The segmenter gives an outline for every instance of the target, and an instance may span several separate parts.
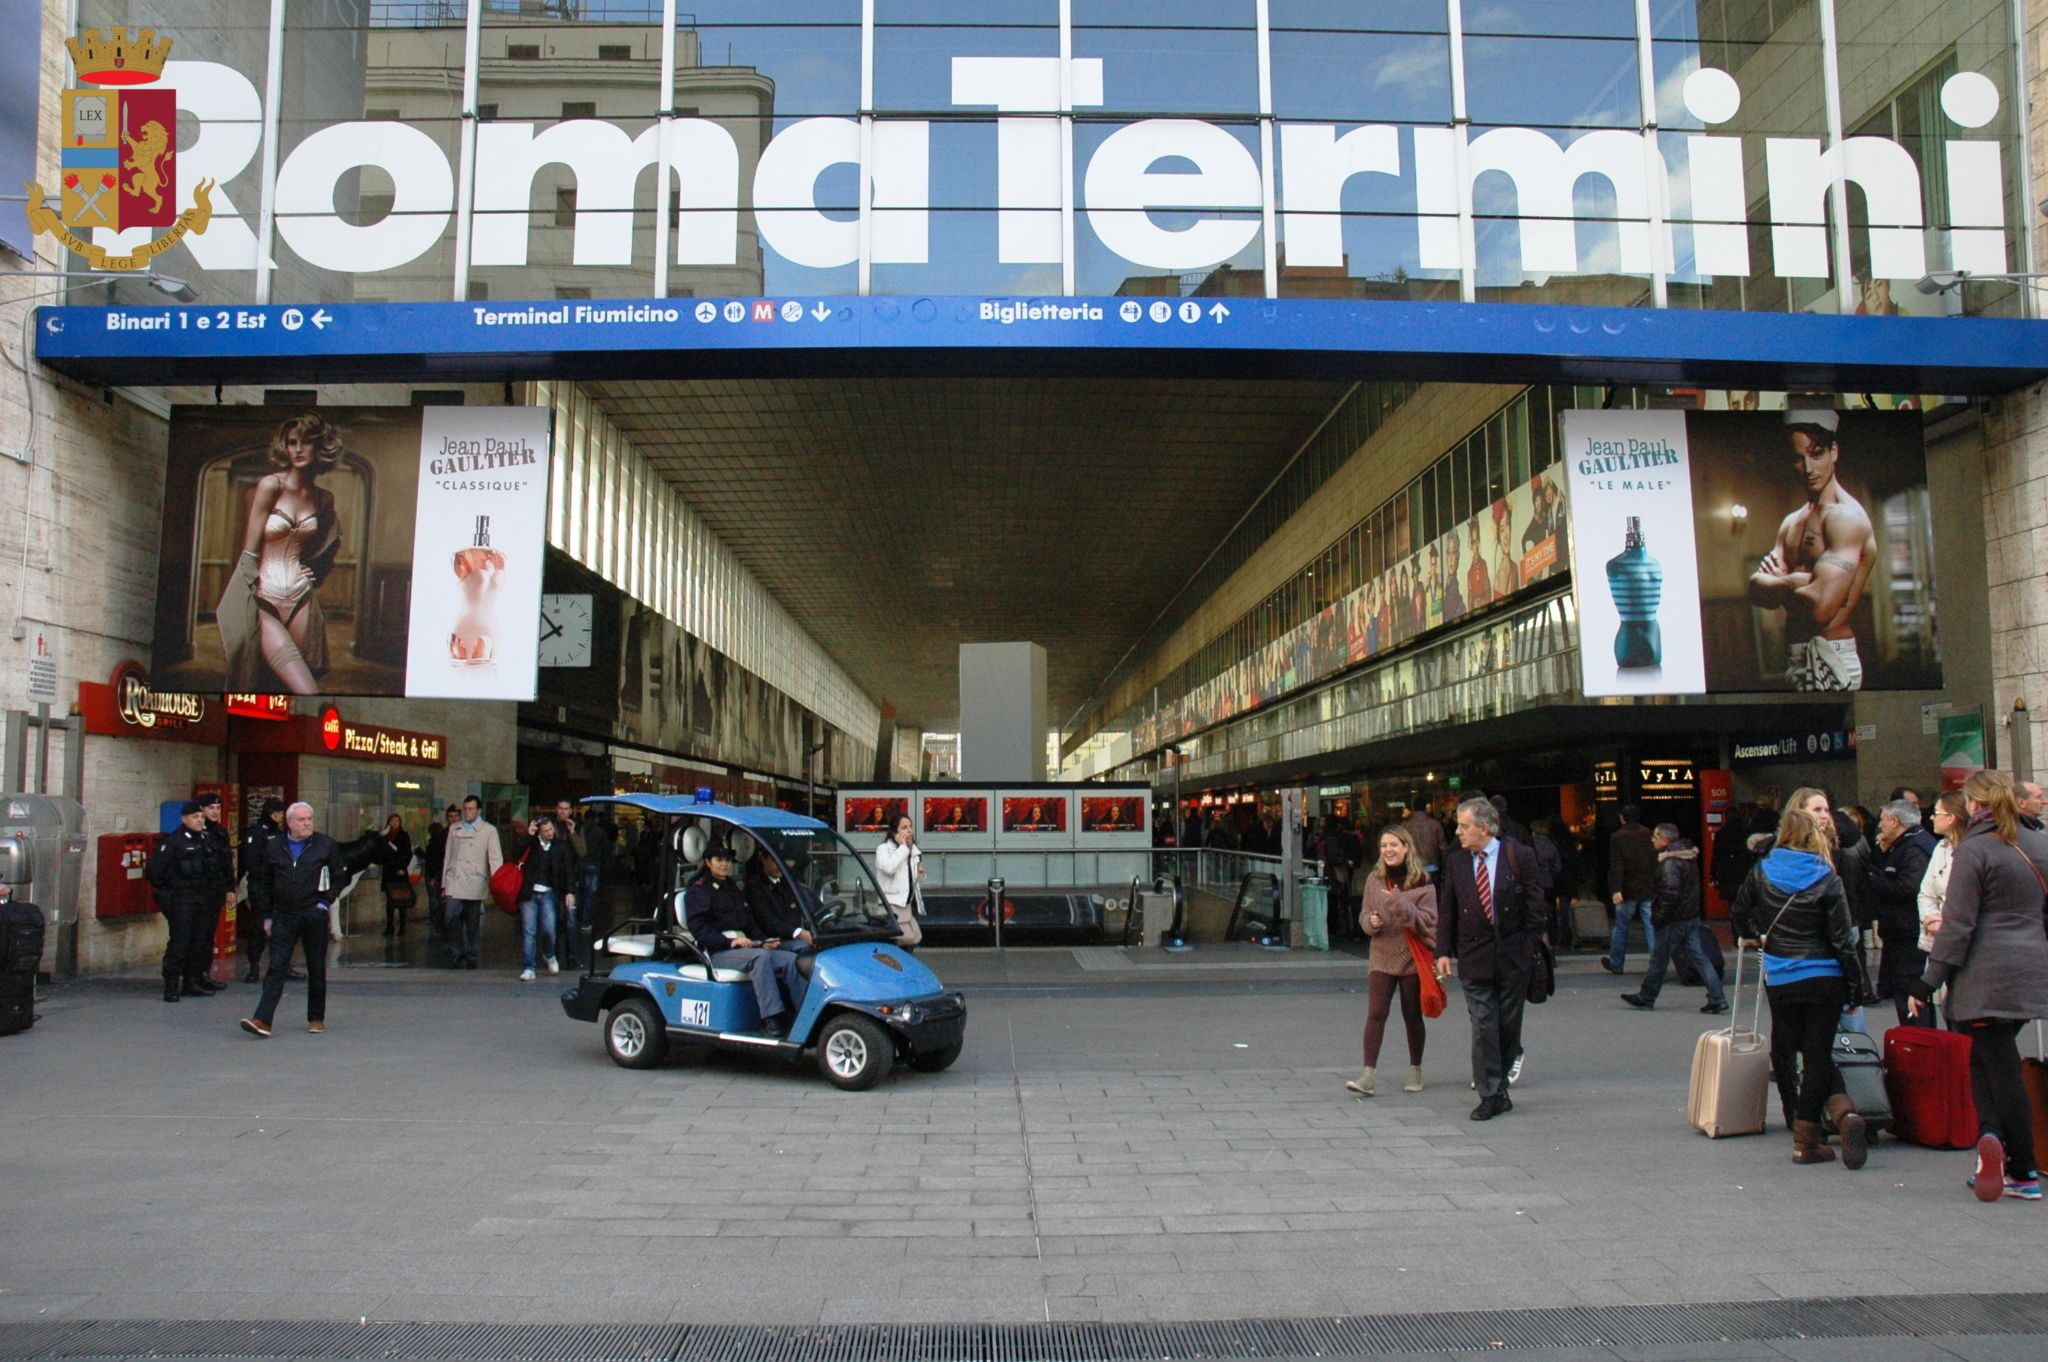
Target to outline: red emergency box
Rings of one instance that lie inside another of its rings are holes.
[[[150,833],[102,834],[98,839],[95,915],[100,920],[122,919],[155,914],[158,910],[152,887],[146,877],[147,866],[158,837]]]

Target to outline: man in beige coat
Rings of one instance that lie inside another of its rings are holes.
[[[461,820],[449,829],[443,863],[442,888],[445,903],[452,968],[478,968],[482,902],[490,895],[490,876],[503,864],[504,856],[497,828],[481,819],[480,799],[471,795],[463,800]]]

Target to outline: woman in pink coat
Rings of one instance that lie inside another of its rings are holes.
[[[1364,1097],[1374,1096],[1377,1061],[1394,995],[1399,994],[1408,1046],[1409,1066],[1403,1090],[1411,1093],[1423,1090],[1422,1061],[1425,1037],[1420,980],[1406,934],[1411,929],[1426,942],[1434,941],[1437,918],[1436,891],[1426,875],[1414,841],[1405,828],[1394,825],[1380,834],[1378,862],[1366,878],[1359,923],[1370,939],[1369,1010],[1363,1038],[1364,1072],[1346,1083],[1347,1090]]]

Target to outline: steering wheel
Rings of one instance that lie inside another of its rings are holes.
[[[817,889],[818,905],[815,916],[820,928],[833,928],[847,920],[852,906],[843,895],[838,881],[834,877],[822,880]]]

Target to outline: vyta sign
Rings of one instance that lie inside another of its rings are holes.
[[[1389,124],[1287,123],[1277,129],[1276,203],[1289,266],[1343,267],[1342,208],[1346,188],[1391,176],[1414,201],[1415,260],[1426,270],[1456,270],[1476,255],[1467,205],[1480,178],[1503,175],[1515,191],[1521,267],[1531,275],[1675,270],[1671,232],[1652,233],[1653,221],[1688,223],[1694,274],[1748,278],[1755,270],[1747,224],[1759,199],[1771,225],[1770,272],[1786,278],[1829,278],[1828,199],[1838,178],[1862,193],[1873,278],[1914,280],[1927,272],[1930,227],[1948,239],[1946,267],[1983,274],[2008,268],[2001,143],[1972,135],[1995,119],[2001,99],[1990,79],[1971,71],[1950,77],[1941,92],[1946,173],[1947,223],[1930,224],[1914,155],[1891,138],[1741,137],[1720,131],[1739,113],[1743,96],[1727,72],[1703,67],[1683,82],[1683,104],[1703,130],[1678,136],[1620,128],[1588,131],[1566,141],[1535,127],[1397,127]],[[527,264],[534,180],[545,166],[565,166],[575,179],[573,266],[623,266],[632,263],[638,180],[660,162],[662,136],[675,180],[674,263],[687,267],[737,264],[742,204],[749,205],[765,244],[796,265],[831,269],[857,260],[861,224],[820,208],[816,188],[828,170],[860,161],[862,129],[854,118],[814,117],[788,122],[747,166],[732,133],[713,119],[677,118],[634,135],[607,120],[487,121],[476,126],[470,259],[477,267]],[[281,242],[309,264],[344,274],[402,268],[443,241],[455,216],[457,167],[453,150],[412,122],[383,120],[328,124],[300,140],[278,165],[273,206]],[[1102,245],[1137,268],[1186,271],[1229,260],[1257,237],[1263,171],[1251,147],[1220,124],[1190,118],[1149,118],[1124,125],[1102,139],[1079,170],[1078,210]],[[949,178],[981,176],[993,181],[999,264],[1048,264],[1061,259],[1061,140],[1049,114],[1061,108],[1057,58],[953,56],[952,103],[963,111],[995,114],[994,161],[940,167]],[[934,144],[929,121],[877,120],[870,159],[872,259],[885,264],[929,263]],[[162,80],[202,126],[180,182],[233,183],[260,155],[264,114],[256,87],[236,69],[208,62],[169,62]],[[215,190],[214,230],[186,242],[202,268],[253,269],[257,249],[248,205]],[[1614,197],[1615,259],[1581,260],[1577,190],[1588,181]],[[382,171],[394,189],[389,213],[372,224],[348,222],[335,204],[343,179],[366,167]],[[1103,61],[1074,60],[1071,108],[1103,105]],[[126,227],[95,232],[107,247],[140,240]],[[1667,159],[1660,136],[1684,148]]]

